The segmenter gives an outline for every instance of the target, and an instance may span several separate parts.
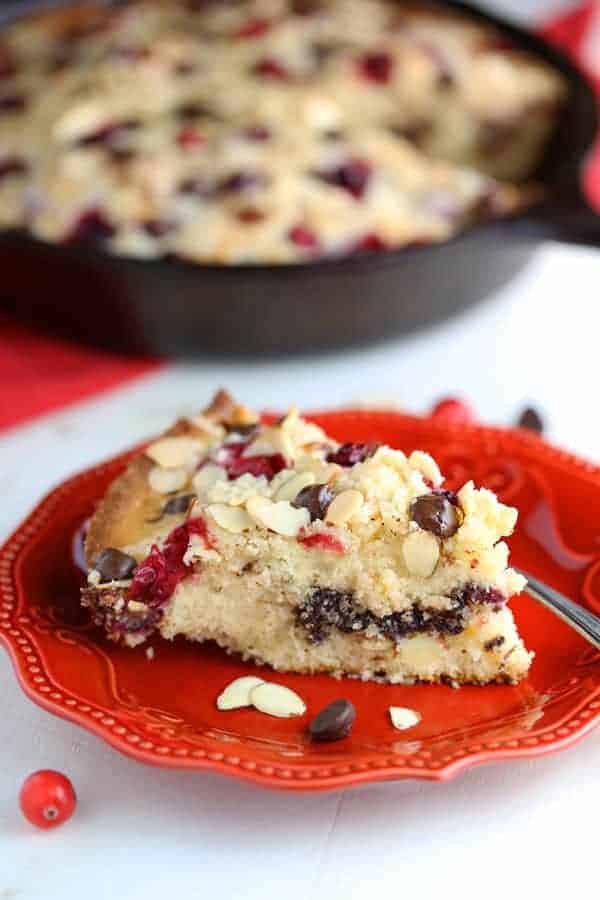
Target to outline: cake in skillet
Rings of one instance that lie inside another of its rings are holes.
[[[559,117],[566,92],[563,76],[541,60],[510,45],[501,32],[465,14],[424,3],[370,0],[130,0],[113,4],[82,4],[34,13],[5,28],[0,37],[0,227],[23,227],[42,240],[59,243],[96,242],[115,254],[140,258],[175,257],[198,263],[290,263],[441,241],[478,221],[514,213],[540,194],[529,185]]]
[[[524,579],[508,567],[508,546],[501,540],[513,531],[518,512],[498,502],[493,493],[467,482],[457,493],[444,488],[443,477],[431,455],[417,450],[410,454],[375,443],[339,444],[293,409],[280,421],[269,425],[221,391],[203,414],[178,423],[139,454],[109,489],[92,518],[85,547],[90,572],[81,599],[110,639],[133,648],[157,633],[170,640],[180,634],[193,641],[213,640],[226,650],[282,671],[344,675],[399,683],[450,681],[454,683],[518,682],[527,672],[532,658],[518,634],[507,601],[524,587]]]

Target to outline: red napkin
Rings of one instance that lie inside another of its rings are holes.
[[[3,399],[0,405],[0,429],[16,425],[36,416],[65,406],[122,384],[130,380],[158,369],[163,363],[157,360],[118,356],[35,334],[0,314],[0,381]],[[541,28],[541,32],[548,40],[572,54],[596,81],[600,96],[600,3],[587,2]],[[584,185],[591,200],[600,211],[600,142],[586,169]],[[586,43],[593,29],[597,35],[596,63],[593,72],[589,50],[586,57]]]

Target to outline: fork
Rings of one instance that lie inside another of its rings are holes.
[[[572,601],[558,591],[531,575],[521,570],[516,570],[527,579],[527,584],[524,590],[533,598],[549,609],[566,622],[596,648],[600,651],[600,618]]]

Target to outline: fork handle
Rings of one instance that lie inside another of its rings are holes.
[[[572,601],[559,592],[525,572],[519,571],[528,580],[525,590],[528,594],[569,624],[596,648],[600,651],[600,618]]]

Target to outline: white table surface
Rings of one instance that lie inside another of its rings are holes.
[[[150,769],[122,757],[89,734],[38,709],[19,691],[6,654],[0,652],[0,900],[166,900],[182,900],[356,898],[373,896],[495,898],[530,895],[546,899],[595,893],[597,876],[600,729],[568,752],[543,759],[481,766],[443,785],[414,782],[389,783],[319,795],[297,795],[264,791],[214,775]],[[509,422],[521,405],[531,401],[547,415],[550,438],[593,459],[600,459],[597,376],[600,318],[600,253],[548,244],[511,286],[460,318],[414,337],[365,350],[284,362],[216,363],[179,366],[0,436],[0,538],[5,537],[42,493],[67,475],[165,426],[175,414],[200,407],[216,385],[227,385],[250,403],[280,409],[292,398],[305,409],[362,399],[393,398],[407,409],[422,410],[443,393],[468,395],[487,422]],[[21,780],[30,772],[40,767],[60,769],[71,777],[80,796],[76,816],[59,830],[39,833],[20,818],[16,797]],[[527,12],[558,5],[537,2],[529,4]],[[10,390],[3,389],[3,402],[10,402]]]

